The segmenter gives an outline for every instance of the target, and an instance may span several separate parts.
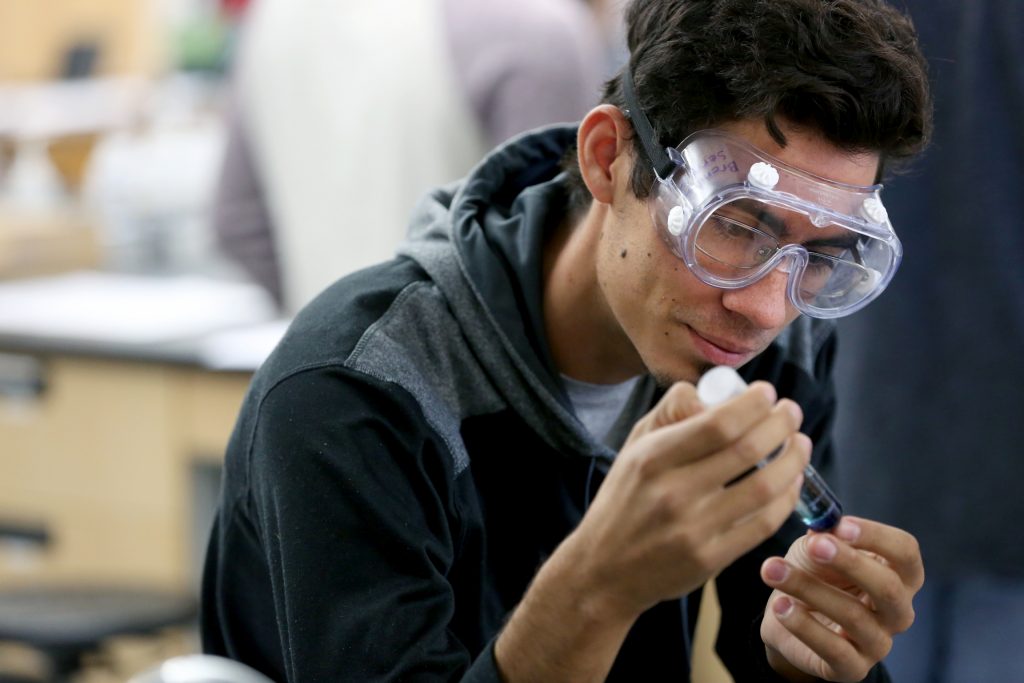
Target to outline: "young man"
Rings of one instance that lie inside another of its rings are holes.
[[[924,579],[916,541],[904,531],[848,516],[830,533],[809,535],[791,518],[806,463],[828,466],[831,453],[833,318],[855,311],[880,293],[898,266],[901,251],[872,183],[886,162],[913,154],[928,137],[929,103],[924,68],[909,21],[878,0],[634,0],[627,13],[631,62],[578,127],[555,127],[521,137],[496,151],[461,184],[436,192],[421,205],[410,241],[395,260],[344,278],[307,307],[255,379],[229,448],[223,495],[204,578],[205,649],[239,659],[280,680],[652,681],[688,679],[691,635],[702,584],[716,574],[723,614],[717,650],[737,681],[888,680],[879,662],[914,618],[910,600]],[[752,387],[716,409],[702,409],[691,383],[718,363],[738,367]]]

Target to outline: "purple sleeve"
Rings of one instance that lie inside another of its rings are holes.
[[[497,2],[490,0],[443,0],[445,21],[456,78],[491,143],[495,145],[516,134],[545,124],[577,121],[600,100],[602,83],[608,72],[609,58],[595,17],[582,0],[525,0],[515,3]]]
[[[228,139],[213,207],[212,224],[218,246],[224,254],[243,268],[253,280],[264,287],[280,306],[282,299],[280,275],[272,223],[259,175],[253,160],[243,120],[239,112],[231,111],[228,122]]]

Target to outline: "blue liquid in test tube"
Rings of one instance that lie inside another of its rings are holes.
[[[835,527],[839,522],[842,515],[842,507],[838,499],[825,482],[812,466],[808,464],[804,471],[804,480],[796,508],[796,512],[806,526],[815,531],[827,531]]]
[[[804,480],[795,512],[807,527],[815,531],[828,531],[838,524],[842,515],[842,507],[838,499],[815,469],[809,463],[804,470]],[[746,383],[733,368],[726,366],[719,366],[710,370],[702,376],[697,386],[698,396],[707,407],[718,405],[741,393],[747,387]]]

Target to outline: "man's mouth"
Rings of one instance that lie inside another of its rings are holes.
[[[746,344],[726,339],[709,336],[703,333],[697,332],[694,328],[687,326],[697,349],[708,361],[716,365],[727,365],[735,367],[741,365],[757,353],[758,349]]]

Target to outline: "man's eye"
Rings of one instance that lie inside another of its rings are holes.
[[[751,230],[731,220],[720,217],[713,217],[713,225],[717,233],[724,237],[733,238],[742,238],[751,239],[755,236]]]
[[[808,274],[819,276],[826,276],[830,275],[837,265],[836,262],[828,259],[812,259],[808,264],[806,268]]]

